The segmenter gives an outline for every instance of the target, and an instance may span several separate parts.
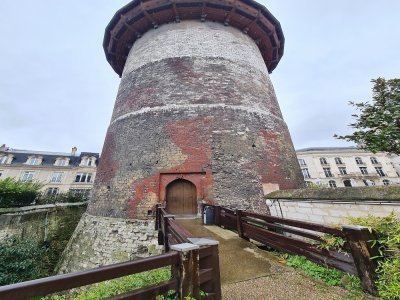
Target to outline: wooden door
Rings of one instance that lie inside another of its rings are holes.
[[[166,197],[166,207],[168,212],[172,214],[183,215],[193,215],[197,214],[197,203],[196,188],[194,184],[186,180],[180,179],[174,181],[167,186]]]

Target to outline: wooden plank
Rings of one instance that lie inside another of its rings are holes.
[[[213,269],[211,268],[207,268],[209,269],[201,269],[199,272],[199,280],[200,284],[202,284],[211,280],[212,280],[213,276]]]
[[[271,216],[263,215],[249,212],[245,212],[243,213],[244,217],[250,217],[255,218],[266,221],[271,223],[278,223],[287,225],[301,228],[311,230],[344,237],[344,233],[339,229],[337,229],[333,227],[325,226],[320,224],[308,222],[305,222],[297,220],[287,219]]]
[[[304,256],[317,263],[326,266],[328,266],[342,270],[351,274],[357,274],[355,265],[348,262],[348,259],[344,260],[339,259],[326,250],[318,249],[314,246],[305,242],[290,238],[252,226],[248,224],[243,225],[245,236],[281,251],[290,253],[292,254]]]
[[[263,220],[256,219],[247,217],[241,219],[244,221],[244,222],[258,224],[258,225],[267,227],[269,230],[270,228],[290,233],[300,236],[304,237],[318,241],[323,241],[323,240],[320,235],[315,234],[307,232],[297,229],[293,228],[289,228],[283,225],[275,223],[275,224],[267,222]]]
[[[7,299],[11,300],[16,299],[27,299],[38,296],[44,296],[49,294],[66,290],[108,280],[130,275],[167,266],[174,265],[179,263],[179,254],[175,252],[171,252],[165,254],[133,261],[110,265],[80,272],[66,274],[49,277],[0,287],[0,299]]]
[[[171,279],[171,280],[164,282],[159,283],[151,286],[138,289],[134,291],[118,295],[113,297],[107,298],[107,300],[120,300],[129,299],[142,300],[155,299],[158,295],[162,295],[167,293],[170,290],[176,290],[178,289],[178,285],[179,283],[177,279]]]

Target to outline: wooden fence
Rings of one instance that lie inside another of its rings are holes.
[[[0,287],[0,299],[14,300],[29,299],[33,297],[43,296],[104,281],[165,267],[171,266],[171,278],[166,281],[112,297],[107,299],[135,299],[142,300],[154,299],[158,295],[164,294],[171,290],[177,291],[180,300],[189,295],[196,299],[208,299],[221,300],[221,292],[218,249],[217,244],[199,246],[191,243],[188,251],[183,243],[188,242],[192,235],[176,223],[173,215],[168,215],[163,208],[157,206],[156,227],[159,232],[159,239],[160,245],[164,245],[167,253],[155,256],[122,263],[105,266],[85,271],[54,276],[16,284]],[[207,296],[200,298],[200,291],[206,292]]]
[[[338,269],[357,276],[361,279],[364,290],[374,295],[378,294],[374,282],[376,278],[376,261],[370,258],[378,255],[377,248],[371,246],[370,241],[375,239],[374,233],[369,231],[367,227],[353,226],[344,226],[340,229],[315,223],[305,222],[291,219],[287,219],[240,210],[233,210],[225,207],[217,206],[212,206],[214,210],[214,219],[215,225],[236,231],[241,238],[254,240],[277,250],[292,254],[304,256],[316,263],[321,265]],[[323,236],[325,234],[342,238],[345,242],[343,247],[340,251],[336,250],[327,249],[323,247],[324,243]],[[203,212],[205,207],[210,205],[203,205]]]

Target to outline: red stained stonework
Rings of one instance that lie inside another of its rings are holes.
[[[108,186],[111,184],[112,180],[115,176],[117,170],[118,170],[119,166],[118,162],[113,159],[113,154],[117,151],[116,147],[113,133],[110,131],[108,131],[105,140],[103,148],[101,155],[101,164],[99,164],[96,175],[95,186],[97,185],[99,186],[104,185]]]
[[[212,197],[212,173],[209,167],[211,156],[211,150],[209,138],[210,128],[214,119],[210,117],[171,122],[166,126],[169,138],[178,146],[183,154],[187,156],[185,162],[170,169],[164,169],[156,174],[144,179],[133,182],[134,197],[128,201],[128,217],[137,219],[138,215],[143,215],[145,209],[153,208],[156,203],[165,203],[165,193],[167,185],[178,178],[187,180],[191,182],[196,186],[197,194],[197,198],[199,202],[214,203]],[[156,196],[158,201],[150,203],[149,194],[151,193]]]

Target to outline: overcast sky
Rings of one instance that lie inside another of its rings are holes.
[[[100,152],[111,116],[119,82],[119,78],[106,61],[102,47],[104,30],[116,10],[127,4],[128,0],[87,0],[83,1],[25,0],[0,0],[0,144],[5,143],[13,148],[67,152],[75,145],[79,151]],[[286,40],[285,53],[280,63],[271,76],[283,114],[288,125],[296,148],[323,146],[348,146],[352,144],[336,140],[332,137],[334,133],[343,134],[352,132],[347,127],[354,109],[347,104],[349,100],[362,101],[371,99],[371,79],[379,77],[391,78],[399,77],[400,67],[400,0],[341,0],[331,1],[309,0],[261,0],[281,23]]]

